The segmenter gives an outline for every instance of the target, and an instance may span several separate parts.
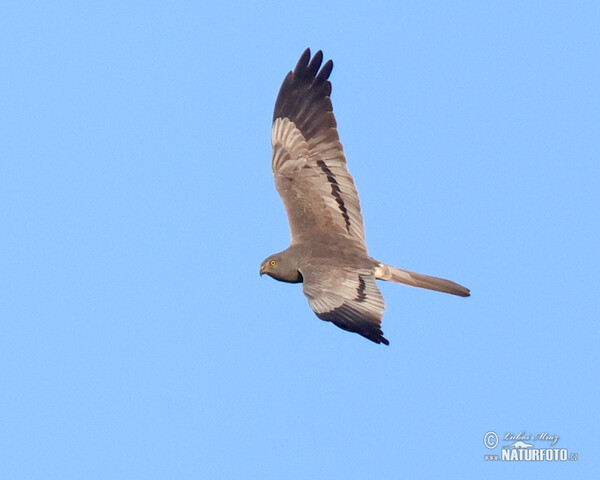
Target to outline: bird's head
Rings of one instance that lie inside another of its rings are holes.
[[[303,279],[301,274],[291,260],[293,260],[284,255],[280,254],[275,254],[268,257],[261,263],[259,272],[261,276],[266,274],[277,280],[290,283],[297,283],[302,282]]]

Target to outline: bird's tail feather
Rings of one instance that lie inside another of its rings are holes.
[[[403,284],[432,290],[447,293],[464,297],[470,296],[470,290],[463,286],[449,280],[413,272],[396,267],[391,266],[380,262],[375,271],[376,278]]]

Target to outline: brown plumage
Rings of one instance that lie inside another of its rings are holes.
[[[468,289],[451,281],[412,272],[388,265],[370,257],[367,252],[363,223],[357,191],[348,169],[337,131],[330,98],[331,84],[328,79],[334,65],[330,59],[321,67],[323,56],[320,50],[311,58],[310,50],[306,48],[293,72],[288,73],[279,91],[274,110],[271,140],[273,149],[272,166],[276,187],[286,208],[290,226],[291,244],[288,249],[270,256],[261,264],[260,271],[280,281],[302,284],[310,306],[319,318],[328,321],[345,330],[357,333],[376,343],[390,344],[381,331],[381,321],[385,307],[383,297],[374,280],[385,280],[467,297],[470,293]]]

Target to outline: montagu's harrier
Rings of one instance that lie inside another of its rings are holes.
[[[388,265],[368,256],[358,195],[352,178],[347,168],[342,146],[340,142],[330,100],[331,84],[328,80],[333,67],[332,60],[327,61],[321,68],[323,56],[320,50],[311,58],[310,50],[306,48],[293,72],[289,72],[284,80],[275,103],[271,139],[273,149],[272,166],[276,187],[286,208],[291,232],[291,245],[285,250],[267,257],[260,266],[260,274],[267,274],[279,281],[303,284],[303,290],[312,309],[320,319],[328,321],[345,330],[357,333],[376,343],[390,344],[381,331],[381,321],[385,307],[384,300],[375,280],[386,280],[466,297],[470,295],[469,289],[448,280],[412,272]]]

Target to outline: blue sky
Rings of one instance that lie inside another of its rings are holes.
[[[598,187],[600,180],[600,8],[596,2],[333,2],[294,3],[210,2],[4,2],[0,10],[0,272],[0,470],[10,479],[290,478],[500,478],[542,475],[546,478],[588,478],[600,469],[597,451],[600,254]],[[412,270],[449,278],[472,288],[468,299],[390,284],[380,284],[388,305],[382,329],[392,345],[382,347],[316,319],[299,287],[258,277],[259,262],[288,245],[288,224],[270,173],[270,125],[273,106],[280,83],[307,46],[334,60],[332,99],[342,142],[361,197],[370,253],[376,258]],[[486,432],[558,434],[558,446],[579,454],[578,462],[486,462],[483,438]]]

